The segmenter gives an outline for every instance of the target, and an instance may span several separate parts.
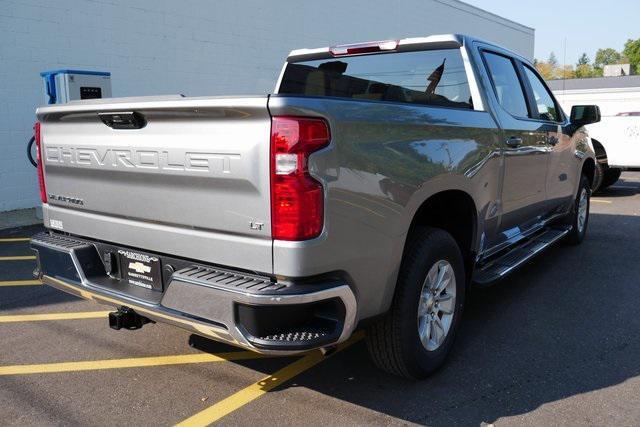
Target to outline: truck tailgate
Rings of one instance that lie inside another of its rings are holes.
[[[269,161],[270,120],[266,96],[251,98],[183,98],[179,97],[123,99],[86,101],[39,109],[46,189],[49,206],[45,206],[45,215],[49,220],[54,219],[52,212],[68,221],[53,222],[50,226],[73,233],[88,235],[88,231],[81,218],[93,217],[96,226],[101,222],[125,222],[128,235],[140,230],[140,240],[133,236],[114,236],[114,227],[91,230],[92,237],[108,241],[139,243],[141,247],[193,258],[194,253],[179,246],[172,247],[172,240],[183,231],[185,239],[196,235],[210,239],[209,249],[219,246],[219,250],[206,253],[198,252],[204,260],[229,264],[228,243],[236,239],[256,241],[258,265],[266,267],[271,265],[270,194]],[[106,124],[118,113],[134,113],[146,123],[142,128],[118,129]],[[166,241],[162,241],[162,230],[168,231]],[[160,231],[149,236],[149,229]]]

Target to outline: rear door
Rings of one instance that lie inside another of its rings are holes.
[[[537,122],[530,119],[531,113],[527,98],[526,88],[521,76],[518,62],[507,54],[498,51],[482,49],[482,56],[492,88],[489,98],[493,101],[495,113],[504,133],[504,154],[503,185],[501,193],[501,216],[498,237],[495,246],[517,240],[523,235],[537,227],[545,212],[546,190],[546,180],[549,152],[546,141],[546,130]]]

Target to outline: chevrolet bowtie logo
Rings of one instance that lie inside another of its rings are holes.
[[[136,271],[136,272],[141,274],[146,273],[150,273],[151,271],[151,267],[143,264],[144,263],[138,262],[132,262],[130,263],[129,264],[129,269]]]

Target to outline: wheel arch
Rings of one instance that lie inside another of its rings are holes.
[[[607,155],[605,147],[604,147],[600,141],[594,138],[591,138],[591,141],[596,158],[599,162],[607,164]]]
[[[403,251],[403,259],[407,248],[407,243],[412,232],[416,227],[427,226],[442,229],[452,235],[462,253],[465,267],[466,279],[468,286],[474,268],[476,252],[475,247],[478,224],[476,203],[470,194],[462,190],[450,189],[441,191],[431,195],[423,201],[414,214],[409,227]]]

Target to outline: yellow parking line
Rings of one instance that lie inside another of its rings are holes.
[[[62,320],[90,319],[97,318],[103,318],[108,315],[109,311],[96,311],[92,312],[82,312],[60,313],[31,314],[25,315],[8,315],[0,316],[0,323],[26,322],[37,321]]]
[[[202,411],[177,424],[177,427],[207,426],[256,399],[273,389],[316,365],[325,359],[320,351],[315,351],[288,365],[271,375],[266,377]],[[364,333],[356,333],[350,339],[339,346],[337,351],[340,351],[350,346],[364,337]]]
[[[29,241],[32,239],[30,238],[25,238],[22,237],[18,238],[0,238],[0,243],[18,242]]]
[[[36,256],[35,256],[29,255],[31,256],[8,256],[0,257],[0,261],[10,261],[29,260],[35,260],[36,258]]]
[[[601,203],[610,204],[613,202],[611,201],[591,198],[591,201],[597,203]]]
[[[42,285],[42,282],[39,280],[16,280],[14,281],[0,281],[0,287],[19,286],[27,286],[38,285]]]
[[[82,371],[115,369],[190,364],[255,359],[263,356],[253,352],[247,351],[213,354],[204,353],[194,354],[117,359],[112,359],[89,361],[70,362],[24,365],[0,366],[0,376],[46,373],[75,372]]]

